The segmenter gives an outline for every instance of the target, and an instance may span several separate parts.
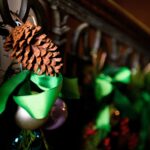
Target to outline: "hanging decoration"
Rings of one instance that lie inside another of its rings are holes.
[[[1,91],[0,96],[1,97],[0,104],[0,115],[4,112],[7,107],[8,100],[12,100],[18,105],[16,111],[14,115],[14,119],[16,124],[21,130],[19,136],[14,140],[12,144],[19,145],[20,148],[27,147],[32,147],[32,144],[37,140],[33,131],[37,129],[46,130],[53,130],[60,127],[66,120],[68,116],[67,106],[64,99],[80,99],[80,94],[77,79],[64,77],[61,75],[61,71],[63,64],[62,59],[61,52],[51,39],[44,33],[42,27],[37,25],[32,24],[30,21],[22,22],[12,11],[12,14],[16,20],[16,26],[9,29],[9,35],[5,39],[3,46],[5,51],[10,54],[10,58],[15,60],[20,66],[20,72],[14,75],[14,74],[6,80],[0,88]],[[22,143],[17,143],[20,141]],[[42,138],[44,142],[44,138]]]
[[[7,108],[7,101],[13,99],[18,106],[14,118],[16,123],[23,133],[19,134],[26,140],[21,143],[21,148],[31,146],[37,138],[34,136],[28,136],[33,135],[32,132],[33,130],[41,128],[47,121],[51,119],[54,115],[58,109],[51,115],[52,111],[55,107],[56,101],[61,91],[62,84],[63,78],[61,74],[61,69],[63,65],[62,58],[57,46],[54,43],[47,35],[42,32],[41,26],[35,25],[28,21],[24,23],[17,17],[17,26],[11,28],[10,33],[6,38],[4,45],[4,49],[9,53],[11,58],[17,60],[18,64],[22,67],[19,73],[15,75],[12,75],[9,79],[4,82],[0,88],[1,93],[0,94],[1,99],[0,100],[0,113],[2,114]],[[66,107],[64,111],[67,115]],[[64,121],[57,126],[58,128]],[[63,116],[66,118],[67,116]]]
[[[19,73],[11,75],[3,84],[0,88],[1,91],[0,96],[1,97],[0,104],[0,111],[1,115],[7,108],[7,102],[13,99],[18,106],[15,113],[13,117],[17,126],[21,129],[20,133],[12,143],[12,147],[15,146],[20,149],[24,149],[24,147],[33,148],[33,145],[37,139],[35,135],[34,130],[40,129],[45,131],[52,130],[59,128],[66,120],[68,116],[68,112],[66,102],[65,104],[65,99],[79,99],[80,95],[78,86],[77,79],[72,79],[65,77],[61,76],[61,71],[63,64],[62,59],[61,52],[51,39],[44,33],[41,26],[35,25],[28,21],[22,22],[13,12],[12,14],[16,19],[16,26],[11,28],[9,34],[6,38],[3,46],[6,52],[10,53],[10,58],[15,60],[21,67]],[[39,143],[43,140],[44,142],[44,134],[40,139]]]

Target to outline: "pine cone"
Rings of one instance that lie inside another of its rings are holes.
[[[62,63],[62,59],[60,56],[60,52],[59,52],[57,47],[52,41],[46,34],[41,33],[41,28],[40,26],[36,26],[27,21],[27,22],[23,24],[12,29],[11,33],[7,36],[5,41],[4,44],[4,49],[7,51],[11,50],[11,52],[10,56],[17,59],[18,63],[21,63],[24,69],[33,70],[35,73],[40,74],[46,73],[48,75],[52,76],[56,73],[60,73],[60,70],[63,64]]]

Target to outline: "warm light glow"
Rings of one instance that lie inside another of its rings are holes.
[[[117,110],[113,113],[117,116],[121,115],[120,114],[120,111]]]

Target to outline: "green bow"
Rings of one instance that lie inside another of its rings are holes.
[[[16,103],[20,106],[24,108],[33,118],[39,119],[47,117],[55,101],[58,96],[61,89],[62,81],[62,77],[61,73],[58,77],[55,76],[53,77],[45,75],[38,75],[27,70],[25,70],[12,77],[3,84],[0,88],[0,113],[1,113],[5,110],[7,102],[11,94],[12,96],[13,94],[13,98]],[[17,87],[20,90],[16,93],[18,94],[14,94]],[[39,89],[38,90],[34,90],[31,85],[34,85],[35,89]]]
[[[96,79],[95,82],[95,96],[98,101],[99,101],[104,97],[110,94],[114,89],[115,88],[114,83],[116,82],[125,83],[123,84],[128,84],[130,81],[130,77],[131,73],[129,69],[125,67],[122,67],[118,69],[114,68],[110,68],[110,66],[108,69],[104,71],[104,73],[99,74]]]
[[[126,106],[130,106],[130,103],[127,97],[123,95],[115,85],[115,83],[119,83],[117,82],[124,84],[128,84],[130,81],[130,77],[131,73],[129,69],[125,67],[121,67],[116,69],[117,68],[110,67],[102,73],[100,74],[99,74],[95,80],[95,96],[97,101],[100,102],[101,102],[104,97],[109,95],[110,94],[114,91],[114,97],[112,98],[113,100],[119,107],[124,108],[126,104]],[[110,126],[110,110],[108,104],[106,104],[106,106],[98,112],[96,120],[96,128],[102,129],[105,135],[109,132],[111,127]]]

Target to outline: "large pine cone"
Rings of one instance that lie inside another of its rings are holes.
[[[11,52],[10,56],[17,59],[18,63],[21,63],[24,69],[33,70],[35,73],[40,74],[46,73],[48,75],[52,76],[56,74],[56,73],[60,73],[60,70],[63,64],[62,63],[62,58],[60,57],[60,53],[57,48],[57,47],[52,41],[46,34],[41,33],[41,28],[40,26],[36,26],[31,23],[28,20],[27,22],[23,24],[12,29],[11,33],[6,38],[4,45],[5,50],[7,51],[11,50]]]

